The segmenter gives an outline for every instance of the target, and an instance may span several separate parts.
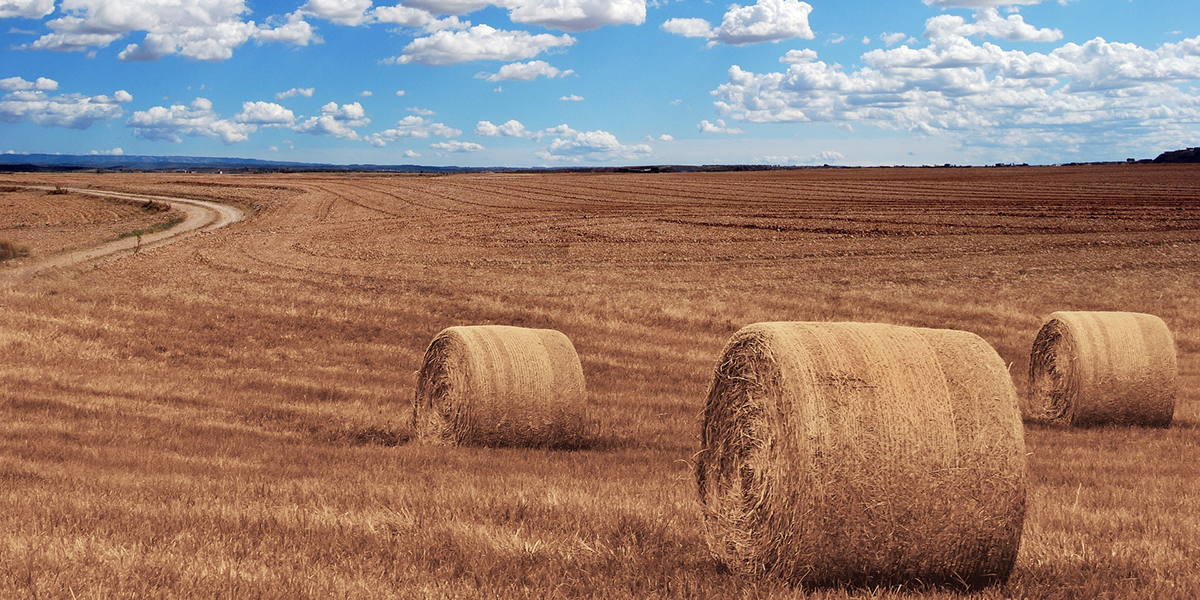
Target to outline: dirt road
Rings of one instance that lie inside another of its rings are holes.
[[[87,263],[117,256],[123,253],[131,253],[181,241],[193,235],[214,230],[242,220],[245,213],[234,207],[200,200],[152,195],[135,194],[82,188],[64,188],[71,192],[88,195],[138,201],[154,201],[167,203],[184,214],[184,220],[179,224],[167,230],[141,236],[123,238],[88,248],[55,254],[27,261],[13,269],[0,271],[0,286],[5,286],[28,279],[50,270],[68,268]],[[48,186],[22,186],[31,189],[54,189]]]

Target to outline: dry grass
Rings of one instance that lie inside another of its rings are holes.
[[[983,339],[965,332],[858,323],[760,323],[743,328],[730,340],[719,360],[706,403],[696,472],[711,550],[732,569],[752,575],[766,574],[808,586],[852,585],[865,586],[924,584],[979,588],[1008,580],[1018,550],[1025,511],[1025,448],[1015,389],[1003,362]]]
[[[1035,339],[1031,351],[1028,391],[1022,412],[1028,420],[1081,426],[1111,424],[1167,427],[1174,415],[1178,369],[1174,340],[1166,324],[1157,316],[1127,312],[1080,312],[1060,311],[1050,315]]]
[[[413,424],[417,436],[421,441],[499,447],[514,446],[560,448],[578,448],[584,445],[584,411],[586,407],[586,388],[579,358],[569,339],[559,331],[491,325],[450,327],[439,333],[428,346],[418,374],[413,406]]]
[[[1200,497],[1195,492],[1200,462],[1200,296],[1200,201],[1196,167],[1121,166],[1030,169],[896,169],[693,175],[245,176],[127,175],[6,176],[3,185],[32,182],[228,200],[250,209],[248,221],[80,273],[57,273],[0,292],[0,531],[0,596],[17,598],[272,597],[284,598],[569,597],[579,598],[958,597],[941,591],[798,591],[775,579],[746,579],[721,568],[706,549],[693,470],[706,387],[725,341],[745,324],[769,321],[862,321],[974,331],[995,348],[1025,391],[1030,347],[1044,316],[1058,309],[1133,310],[1160,315],[1177,337],[1180,389],[1172,428],[1026,428],[1029,483],[1023,542],[1007,587],[984,590],[975,598],[1192,598],[1200,596]],[[437,331],[463,322],[559,329],[578,349],[599,445],[583,452],[412,445],[411,404],[423,352]]]

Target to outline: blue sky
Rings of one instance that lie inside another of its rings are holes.
[[[742,4],[688,0],[323,0],[0,0],[0,152],[34,153],[229,156],[306,162],[488,166],[667,164],[836,164],[841,165],[1047,163],[1153,157],[1162,151],[1200,145],[1200,13],[1193,0],[837,0],[763,0]]]

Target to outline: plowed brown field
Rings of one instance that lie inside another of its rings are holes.
[[[718,569],[703,545],[690,458],[698,448],[698,416],[717,356],[728,336],[745,324],[776,320],[853,320],[960,329],[977,333],[999,350],[1023,392],[1030,345],[1044,316],[1054,310],[1129,310],[1159,314],[1175,332],[1182,381],[1173,427],[1158,429],[1027,429],[1031,486],[1023,545],[1011,583],[981,596],[1193,598],[1200,592],[1200,262],[1200,167],[1113,165],[1033,168],[820,170],[698,174],[245,175],[0,175],[0,185],[38,183],[218,200],[242,206],[249,218],[227,228],[88,269],[43,276],[0,291],[0,528],[0,597],[83,597],[804,597],[779,582],[744,580]],[[575,452],[434,448],[408,443],[415,371],[428,341],[444,326],[487,323],[555,328],[575,342],[587,379],[593,448]],[[89,211],[68,225],[79,233],[126,226],[121,215]],[[77,211],[115,210],[101,200],[79,198]],[[851,590],[816,592],[818,598],[871,595]],[[6,213],[0,226],[33,217]]]

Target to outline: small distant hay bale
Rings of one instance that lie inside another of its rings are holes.
[[[414,429],[420,441],[496,447],[512,446],[567,448],[583,445],[586,393],[581,363],[571,341],[559,331],[505,326],[461,326],[444,329],[433,339],[426,352],[419,372],[413,412]]]
[[[29,250],[26,246],[14,243],[9,240],[0,240],[0,261],[29,256]]]
[[[759,323],[740,330],[727,344],[715,372],[703,414],[702,447],[695,466],[707,541],[714,555],[734,571],[750,575],[769,575],[809,587],[923,585],[978,588],[1008,580],[1018,551],[1025,511],[1026,472],[1023,433],[1015,390],[1003,361],[985,341],[972,333],[861,323]]]
[[[1059,311],[1050,315],[1036,336],[1031,349],[1028,391],[1022,403],[1022,415],[1027,421],[1056,423],[1077,426],[1116,424],[1168,427],[1173,418],[1177,388],[1177,356],[1172,335],[1166,324],[1157,316],[1127,312],[1079,312]]]

